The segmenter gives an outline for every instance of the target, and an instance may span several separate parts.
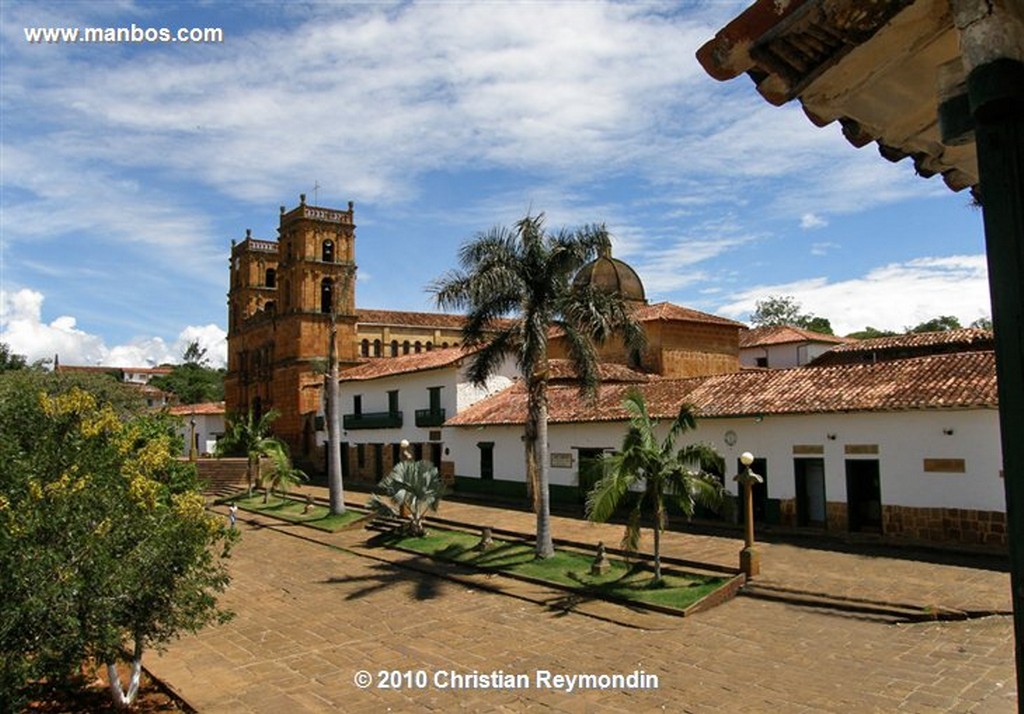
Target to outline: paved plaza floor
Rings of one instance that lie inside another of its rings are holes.
[[[762,589],[795,596],[788,602],[741,596],[712,610],[682,618],[606,604],[568,603],[564,595],[520,583],[499,595],[501,575],[456,581],[426,571],[421,558],[368,547],[366,530],[327,534],[242,513],[243,536],[231,559],[232,584],[222,602],[237,614],[231,622],[179,640],[162,656],[149,655],[146,666],[200,712],[562,711],[567,712],[1011,712],[1016,710],[1012,621],[1009,612],[1009,575],[995,570],[820,550],[775,543],[762,545]],[[669,532],[662,543],[666,555],[734,567],[740,540]],[[805,606],[801,594],[831,597],[833,601],[968,611],[970,618],[956,621],[908,622],[851,608]],[[531,533],[532,514],[448,501],[439,515],[460,522]],[[590,543],[619,541],[621,526],[601,526],[566,518],[554,518],[555,537]]]

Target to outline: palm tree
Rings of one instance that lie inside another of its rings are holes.
[[[653,510],[655,584],[661,582],[660,536],[666,525],[666,503],[677,505],[687,518],[692,518],[697,504],[717,510],[723,499],[724,488],[714,474],[724,471],[724,459],[707,444],[694,444],[675,450],[676,439],[682,434],[697,427],[692,407],[684,404],[669,427],[667,436],[659,443],[656,431],[659,424],[650,417],[643,395],[633,389],[625,399],[624,406],[630,414],[630,426],[624,438],[621,451],[602,460],[603,476],[587,496],[586,507],[587,516],[591,521],[604,522],[609,518],[627,493],[635,486],[643,487],[628,518],[622,545],[629,552],[636,552],[639,546],[641,518],[647,509]]]
[[[611,246],[605,226],[585,226],[571,232],[564,229],[553,235],[545,233],[542,214],[523,218],[511,229],[498,226],[462,246],[459,256],[461,269],[452,271],[430,286],[440,308],[468,312],[462,338],[466,347],[479,348],[469,364],[469,378],[481,387],[507,357],[514,358],[526,384],[528,402],[524,441],[527,479],[537,516],[536,557],[547,558],[554,553],[551,531],[548,479],[547,396],[549,338],[553,327],[560,330],[583,393],[596,394],[598,375],[595,342],[603,342],[618,330],[631,353],[643,346],[643,334],[620,295],[605,293],[590,285],[574,287],[572,279],[583,265]]]
[[[261,475],[260,484],[265,490],[264,495],[264,504],[268,501],[268,496],[276,490],[286,494],[290,487],[296,486],[307,479],[307,475],[300,469],[296,468],[292,463],[286,448],[281,444],[281,448],[274,447],[269,450],[268,454],[272,462],[272,468],[265,474]]]
[[[367,506],[378,514],[394,517],[407,517],[409,521],[406,527],[410,535],[421,536],[426,533],[423,521],[428,511],[436,512],[444,492],[444,484],[436,468],[430,462],[422,461],[402,461],[395,465],[391,471],[378,485],[379,493],[372,494]]]
[[[262,457],[271,456],[278,452],[287,453],[287,448],[282,441],[270,435],[270,425],[278,416],[277,410],[271,410],[256,419],[251,409],[244,417],[238,414],[229,417],[226,433],[217,443],[216,450],[217,456],[234,455],[243,455],[247,457],[247,483],[250,493],[254,483],[260,482],[259,471],[259,462]]]

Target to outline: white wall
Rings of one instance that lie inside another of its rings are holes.
[[[767,357],[768,361],[767,366],[773,369],[786,369],[806,365],[815,358],[831,349],[834,345],[825,343],[813,342],[804,342],[802,343],[789,343],[766,346],[748,347],[740,350],[740,362],[743,367],[756,367],[757,359]]]
[[[196,423],[196,432],[198,443],[198,449],[197,454],[208,453],[212,454],[215,448],[217,439],[223,435],[225,430],[224,414],[196,414],[194,418]],[[178,433],[183,450],[182,455],[189,456],[189,439],[191,432],[190,420],[194,417],[191,415],[184,415],[179,417],[181,421]]]
[[[416,427],[415,422],[415,410],[430,408],[428,388],[441,386],[440,405],[448,418],[455,416],[458,412],[512,384],[515,374],[514,364],[509,359],[483,387],[475,387],[468,382],[465,367],[452,366],[383,377],[377,379],[341,382],[339,391],[342,415],[353,413],[353,397],[360,394],[362,413],[386,412],[388,408],[388,391],[398,390],[399,409],[403,414],[403,426],[399,429],[358,429],[343,432],[342,440],[351,444],[366,443],[397,443],[405,438],[413,443],[429,441],[429,432],[441,427]],[[321,441],[326,440],[326,432],[320,432]]]
[[[794,445],[822,446],[823,454],[810,457],[824,459],[826,499],[833,502],[846,502],[845,461],[849,459],[878,459],[882,505],[958,508],[1005,511],[997,411],[990,409],[955,411],[921,411],[783,416],[766,416],[759,421],[752,418],[705,419],[698,422],[698,430],[679,442],[702,441],[712,444],[726,460],[728,489],[736,494],[735,474],[739,455],[746,450],[767,461],[768,498],[795,499]],[[444,435],[458,476],[479,477],[479,442],[494,442],[495,479],[524,481],[523,428],[519,427],[445,428]],[[577,448],[618,448],[626,429],[625,422],[562,425],[553,423],[549,428],[550,452],[573,453],[573,468],[551,468],[551,484],[578,485]],[[929,473],[924,470],[924,459],[965,459],[965,473]],[[845,446],[877,444],[878,455],[846,455]],[[726,443],[727,431],[737,435],[733,446]],[[942,433],[952,428],[952,436]]]

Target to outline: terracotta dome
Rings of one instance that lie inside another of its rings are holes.
[[[606,250],[601,253],[598,258],[582,267],[574,278],[574,287],[592,286],[603,293],[619,293],[624,301],[646,302],[644,287],[636,271],[625,262],[611,257],[610,250]]]

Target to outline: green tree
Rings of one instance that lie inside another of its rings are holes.
[[[970,325],[971,328],[993,331],[993,323],[991,317],[980,317],[973,321]]]
[[[378,493],[372,494],[367,504],[368,508],[381,515],[407,519],[406,529],[409,534],[422,537],[426,532],[423,522],[428,512],[437,512],[444,490],[444,485],[436,467],[429,462],[422,461],[403,461],[395,465],[391,471],[377,486]]]
[[[172,422],[163,415],[123,413],[117,405],[52,374],[9,373],[0,378],[0,591],[0,700],[15,709],[33,692],[32,683],[44,680],[51,688],[70,678],[89,657],[106,665],[117,705],[128,706],[137,692],[143,652],[227,615],[216,607],[216,596],[229,582],[222,560],[233,537],[218,519],[207,512],[194,469],[172,457],[175,441]],[[131,652],[132,677],[123,689],[115,666],[126,646]]]
[[[751,322],[755,327],[789,325],[828,335],[834,334],[829,319],[803,313],[800,303],[792,296],[770,296],[755,303],[755,309],[751,316]]]
[[[149,383],[162,390],[176,394],[182,404],[191,404],[220,401],[224,400],[224,380],[225,370],[210,368],[205,349],[201,347],[197,341],[192,341],[184,351],[182,364],[173,366],[171,374],[155,377]]]
[[[697,504],[716,510],[722,502],[724,489],[717,477],[724,472],[724,460],[712,448],[704,444],[692,444],[676,450],[675,443],[679,436],[696,428],[696,420],[690,407],[684,404],[669,427],[666,437],[659,442],[657,434],[658,423],[650,417],[642,394],[634,390],[627,395],[624,405],[630,414],[630,424],[620,451],[601,460],[602,477],[587,496],[586,511],[588,519],[598,522],[606,522],[633,487],[643,488],[630,513],[622,543],[629,552],[637,552],[641,533],[641,521],[646,511],[653,516],[655,583],[661,582],[660,536],[667,523],[667,503],[677,506],[687,518],[692,518]]]
[[[912,328],[908,328],[904,331],[909,334],[914,333],[949,331],[962,329],[960,322],[955,316],[943,315],[920,323]]]
[[[247,456],[247,484],[250,492],[254,484],[261,483],[260,466],[260,459],[264,457],[273,457],[287,453],[287,447],[281,440],[271,435],[271,425],[279,414],[276,410],[272,410],[256,418],[251,409],[245,415],[233,414],[227,418],[225,435],[217,441],[216,456]]]
[[[22,355],[14,353],[6,343],[0,342],[0,373],[8,371],[24,369],[27,363],[26,358]]]
[[[522,218],[512,229],[498,226],[462,246],[459,256],[461,269],[450,272],[430,286],[440,308],[468,311],[462,339],[466,347],[479,348],[470,361],[469,374],[472,383],[482,386],[506,358],[514,358],[525,382],[528,402],[524,441],[527,479],[537,516],[536,556],[545,559],[554,553],[550,520],[547,444],[547,395],[549,340],[552,328],[560,329],[583,393],[595,395],[598,381],[596,345],[618,332],[631,352],[643,345],[643,329],[633,320],[621,296],[602,292],[592,286],[574,287],[572,280],[580,268],[611,245],[605,226],[586,226],[571,232],[564,229],[553,235],[545,232],[543,214]],[[508,317],[507,323],[496,321]]]
[[[856,339],[871,339],[885,337],[895,336],[900,333],[889,330],[881,330],[867,325],[863,330],[851,333],[850,333],[845,337]]]

